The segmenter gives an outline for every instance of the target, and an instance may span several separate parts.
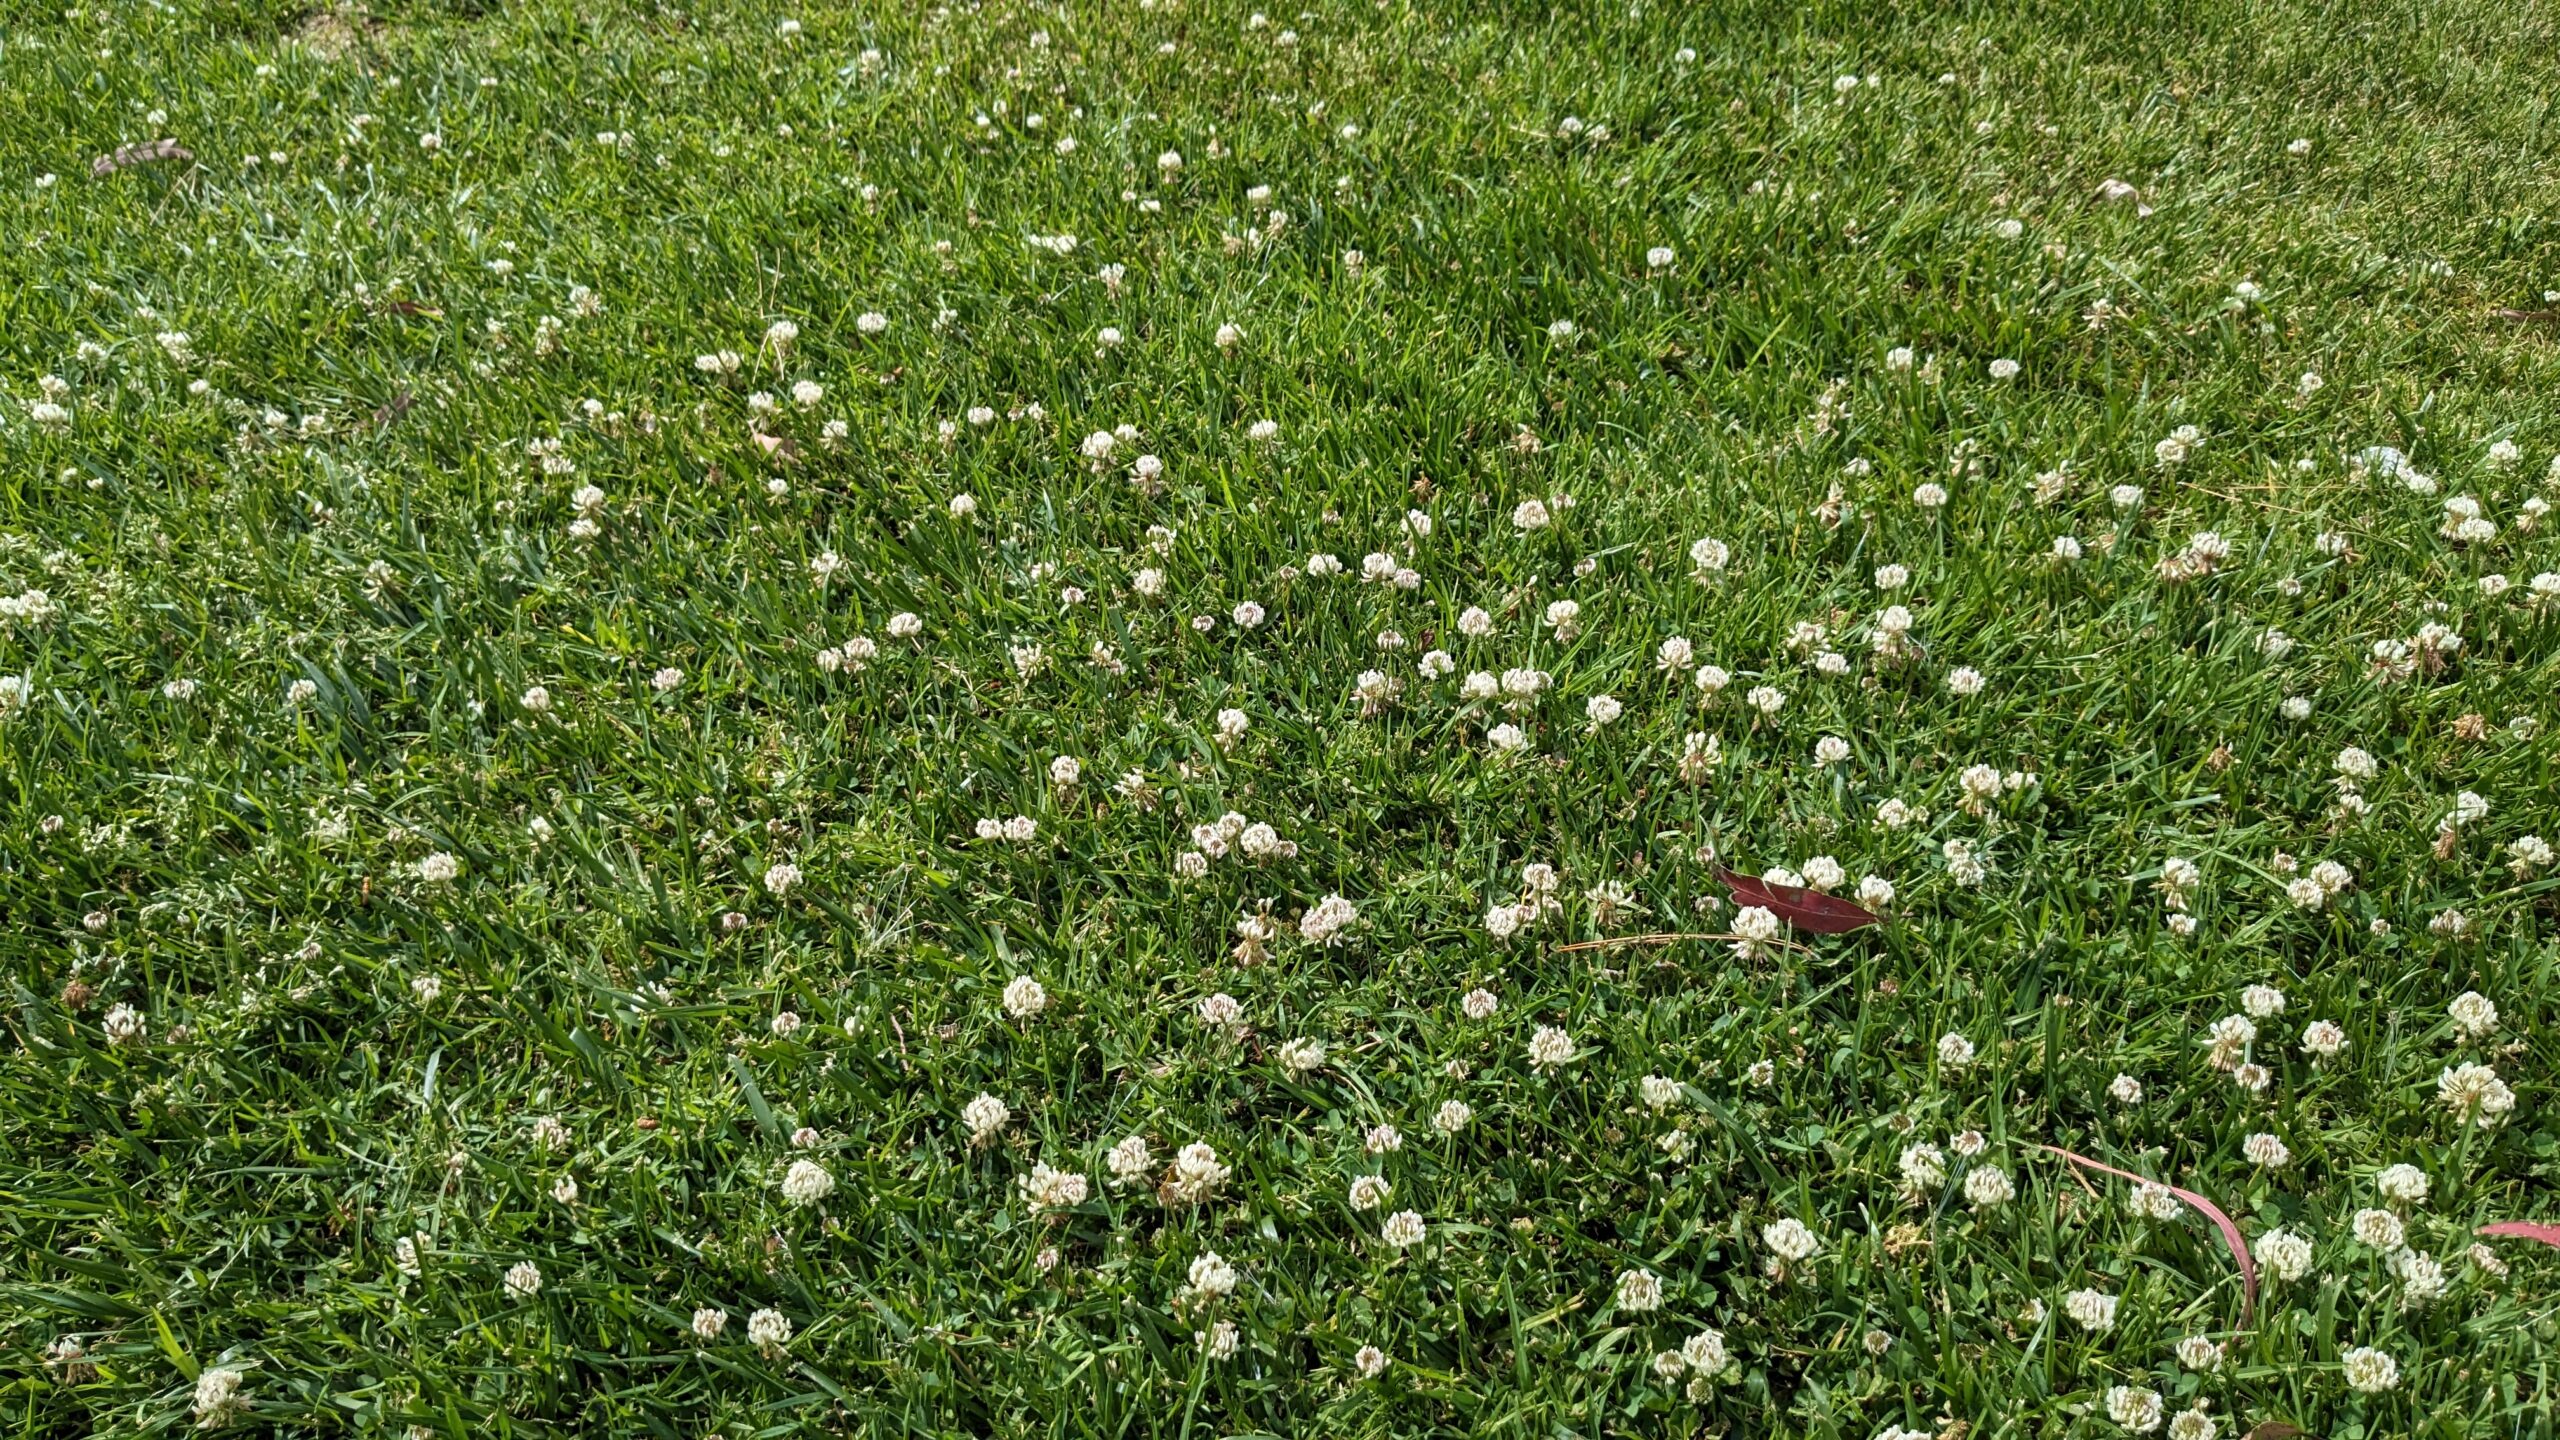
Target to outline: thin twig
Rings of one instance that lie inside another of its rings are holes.
[[[1552,947],[1552,953],[1569,953],[1631,944],[1658,945],[1686,941],[1740,941],[1746,938],[1732,933],[1703,933],[1668,932],[1632,936],[1610,937]],[[1811,947],[1790,939],[1779,938],[1758,943],[1773,944],[1800,951],[1808,955],[1818,954]]]

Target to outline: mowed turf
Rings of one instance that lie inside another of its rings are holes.
[[[2502,4],[1535,5],[674,6],[162,2],[0,11],[0,1347],[0,1419],[13,1434],[1142,1436],[2515,1437],[2550,1433],[2560,1254],[2500,1222],[2560,1221],[2551,1097],[2560,463],[2560,15]],[[1819,934],[1792,886],[1879,920]]]

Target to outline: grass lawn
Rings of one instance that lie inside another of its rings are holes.
[[[8,1435],[1407,1437],[2527,1437],[2559,1432],[2560,1254],[2495,1222],[2560,1221],[2554,723],[2560,720],[2560,11],[2503,0],[1852,3],[873,5],[123,0],[0,16],[0,1389]]]

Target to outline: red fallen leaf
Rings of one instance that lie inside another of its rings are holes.
[[[2560,1224],[2537,1222],[2510,1221],[2493,1223],[2479,1227],[2476,1233],[2482,1236],[2523,1238],[2533,1240],[2560,1249]]]
[[[1762,906],[1800,930],[1820,934],[1837,934],[1880,923],[1880,917],[1856,904],[1809,889],[1771,884],[1721,867],[1716,874],[1732,894],[1737,904]]]
[[[2214,1222],[2243,1276],[2245,1292],[2243,1328],[2253,1319],[2258,1284],[2257,1270],[2244,1237],[2228,1215],[2206,1198],[2194,1192],[2164,1183],[2163,1187]],[[2037,1145],[2031,1147],[2060,1157],[2081,1166],[2140,1183],[2162,1183],[2055,1147]]]

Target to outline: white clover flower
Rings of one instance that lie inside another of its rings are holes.
[[[795,1206],[804,1207],[816,1204],[831,1193],[835,1185],[834,1177],[826,1168],[809,1159],[798,1159],[793,1161],[781,1182],[780,1189],[785,1200]]]
[[[2380,1393],[2396,1388],[2400,1378],[2399,1366],[2392,1356],[2374,1347],[2355,1347],[2342,1355],[2342,1372],[2349,1388],[2360,1393]]]
[[[1528,1060],[1533,1069],[1551,1073],[1578,1058],[1576,1046],[1567,1031],[1554,1026],[1538,1026],[1527,1045]]]
[[[1131,1135],[1116,1143],[1106,1155],[1106,1164],[1115,1185],[1128,1185],[1142,1180],[1153,1165],[1153,1158],[1144,1136]]]
[[[199,1428],[209,1430],[225,1428],[247,1408],[247,1400],[239,1393],[245,1377],[240,1370],[226,1365],[203,1368],[197,1377],[192,1398],[192,1406]]]
[[[2385,1252],[2396,1251],[2406,1242],[2402,1220],[2390,1211],[2367,1207],[2356,1212],[2351,1223],[2352,1233],[2360,1243]]]
[[[2401,1163],[2389,1166],[2377,1173],[2375,1183],[2378,1192],[2395,1204],[2407,1206],[2423,1205],[2429,1195],[2430,1181],[2425,1172],[2412,1165]]]
[[[2290,1163],[2291,1152],[2279,1137],[2269,1133],[2259,1132],[2245,1136],[2242,1147],[2242,1156],[2255,1166],[2266,1169],[2281,1169]]]
[[[2514,1109],[2516,1096],[2490,1066],[2474,1061],[2443,1069],[2438,1080],[2439,1101],[2458,1117],[2468,1117],[2478,1129],[2494,1128]]]
[[[2007,1204],[2015,1195],[2014,1183],[2006,1171],[1995,1167],[1978,1166],[1967,1173],[1963,1188],[1968,1204],[1976,1210],[1994,1209]]]
[[[1659,1278],[1649,1270],[1630,1269],[1621,1272],[1617,1278],[1615,1289],[1618,1308],[1630,1312],[1650,1312],[1660,1308],[1663,1300],[1663,1288]]]
[[[1763,1226],[1761,1232],[1762,1243],[1782,1261],[1793,1263],[1807,1260],[1820,1250],[1820,1239],[1812,1229],[1794,1217],[1782,1217]]]
[[[1048,993],[1038,980],[1030,976],[1015,976],[1006,986],[1002,993],[1002,1003],[1007,1015],[1018,1020],[1026,1020],[1040,1014],[1049,1004]]]
[[[1353,903],[1339,894],[1328,894],[1301,918],[1299,924],[1300,935],[1310,944],[1331,945],[1346,939],[1360,918]]]
[[[2448,1011],[2458,1037],[2467,1041],[2477,1041],[2496,1031],[2499,1024],[2499,1012],[2493,1001],[2475,991],[2466,991],[2449,1004]]]
[[[2300,1280],[2310,1273],[2313,1259],[2313,1247],[2308,1239],[2289,1230],[2280,1228],[2265,1232],[2253,1245],[2252,1252],[2259,1265],[2276,1280],[2289,1283]]]
[[[2144,1181],[2136,1184],[2128,1196],[2127,1211],[2138,1218],[2151,1221],[2164,1222],[2176,1220],[2181,1214],[2183,1208],[2177,1198],[2167,1187],[2154,1182]]]
[[[1017,1179],[1017,1188],[1033,1208],[1041,1210],[1070,1209],[1084,1203],[1090,1196],[1090,1184],[1086,1176],[1079,1172],[1059,1170],[1043,1163],[1035,1163],[1031,1171]]]
[[[1736,937],[1733,948],[1738,958],[1749,959],[1758,957],[1768,945],[1781,937],[1782,925],[1776,915],[1763,906],[1744,906],[1737,910],[1731,923],[1733,933]]]
[[[2106,1407],[2109,1418],[2122,1429],[2132,1433],[2148,1433],[2159,1428],[2165,1415],[2163,1401],[2159,1391],[2146,1387],[2119,1385],[2110,1387],[2106,1395]]]
[[[972,1143],[979,1146],[989,1143],[1010,1123],[1011,1111],[1004,1101],[983,1091],[964,1107],[962,1117]]]
[[[2069,1292],[2064,1298],[2063,1309],[2067,1317],[2089,1331],[2102,1332],[2113,1328],[2118,1306],[2117,1298],[2097,1290],[2085,1288]]]

